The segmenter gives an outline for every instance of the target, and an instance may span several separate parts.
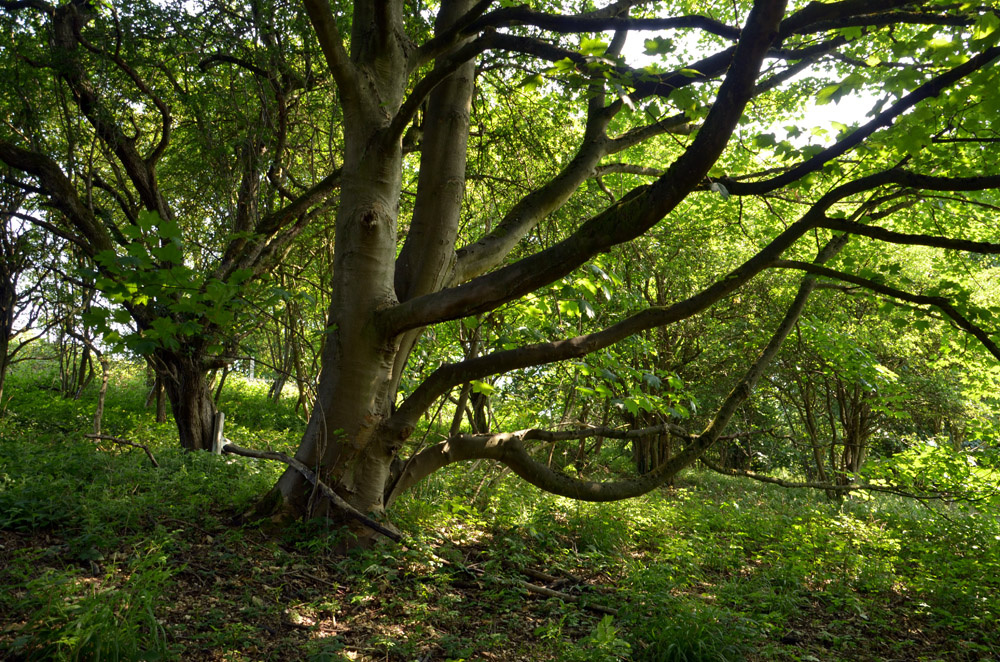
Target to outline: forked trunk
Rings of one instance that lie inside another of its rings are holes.
[[[452,266],[458,209],[461,205],[472,69],[470,64],[438,86],[428,101],[435,111],[426,114],[418,200],[400,260],[403,277],[397,272],[397,218],[402,175],[402,136],[389,134],[390,121],[406,90],[406,44],[397,42],[396,35],[403,34],[401,3],[357,4],[352,29],[352,62],[364,75],[369,86],[345,92],[345,159],[342,167],[340,205],[337,213],[331,303],[316,403],[296,459],[318,470],[319,477],[351,506],[363,513],[380,513],[392,462],[410,429],[389,438],[380,426],[391,414],[398,377],[417,334],[390,338],[374,322],[377,312],[403,299],[442,287]],[[328,515],[336,518],[327,501],[311,502],[313,487],[295,470],[287,470],[257,512],[276,518]],[[442,216],[440,207],[423,210],[420,201],[430,197],[449,200],[449,213]],[[426,180],[429,172],[442,174],[446,186]],[[442,98],[460,96],[457,109],[442,102]],[[439,155],[446,163],[428,164],[428,154]],[[446,1],[441,14],[452,15],[445,7],[460,3]],[[371,532],[359,528],[358,533],[365,537]]]
[[[331,304],[328,316],[329,333],[324,346],[317,399],[296,458],[308,466],[318,468],[319,477],[352,506],[365,513],[381,511],[384,486],[396,448],[383,442],[378,433],[380,422],[390,414],[392,368],[399,343],[381,333],[372,322],[376,311],[394,303],[393,277],[396,246],[396,218],[400,185],[402,151],[399,144],[380,146],[377,133],[370,140],[348,141],[348,146],[357,145],[356,157],[344,162],[340,205],[336,222],[336,242]],[[289,469],[261,505],[263,514],[278,518],[329,515],[327,503],[310,503],[314,489],[297,471]]]

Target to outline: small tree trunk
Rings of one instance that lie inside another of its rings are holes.
[[[102,421],[104,410],[106,396],[110,373],[110,362],[104,354],[98,354],[99,361],[102,369],[101,383],[94,419],[94,435],[99,436],[101,432]]]
[[[163,423],[167,422],[166,404],[165,394],[162,380],[158,378],[156,385],[156,417],[155,419],[157,423]]]
[[[16,290],[5,267],[0,266],[0,411],[2,411],[3,397],[3,391],[9,364],[10,341],[13,334],[14,314],[14,308],[16,301]]]
[[[223,367],[222,374],[218,385],[215,390],[213,400],[215,406],[217,406],[224,386],[227,378],[230,371],[230,367],[227,363],[227,365]]]
[[[472,415],[470,422],[473,434],[484,434],[489,432],[488,408],[489,398],[485,393],[473,392],[470,397],[472,408]]]
[[[9,343],[9,334],[3,333],[0,337],[0,415],[2,415],[3,407],[3,397],[4,389],[9,363],[8,359]]]
[[[74,400],[78,400],[81,396],[84,389],[93,379],[94,375],[94,370],[90,347],[86,345],[83,348],[80,361],[78,374],[76,380],[73,397]]]

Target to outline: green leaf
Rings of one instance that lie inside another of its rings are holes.
[[[668,38],[658,36],[644,41],[644,51],[646,55],[661,55],[674,51],[674,41]]]
[[[651,388],[659,390],[662,386],[662,381],[659,377],[654,374],[650,373],[644,373],[641,380]]]
[[[493,385],[479,380],[471,380],[472,389],[474,392],[483,394],[488,395],[494,393],[496,389]]]
[[[158,213],[146,210],[139,212],[137,219],[137,225],[142,231],[147,233],[152,231],[155,226],[159,223],[160,219]]]
[[[583,38],[579,47],[578,50],[581,54],[595,56],[602,55],[607,51],[608,45],[607,43],[599,39],[589,38]]]
[[[774,146],[777,142],[774,134],[768,133],[756,135],[753,142],[754,142],[756,146],[763,148]]]
[[[529,92],[534,90],[540,86],[544,81],[540,73],[536,73],[526,77],[520,82],[519,87]]]
[[[820,90],[815,101],[819,105],[824,105],[835,99],[834,96],[842,87],[840,83],[827,86]]]
[[[183,263],[184,256],[177,244],[170,240],[162,246],[152,249],[152,255],[162,262],[176,264]]]
[[[549,71],[553,73],[566,73],[575,69],[575,63],[571,58],[567,57],[555,62],[554,62]]]

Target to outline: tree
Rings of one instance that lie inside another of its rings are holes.
[[[128,4],[103,7],[76,1],[61,5],[33,2],[4,2],[5,107],[14,110],[0,140],[0,160],[26,176],[17,182],[29,197],[25,204],[40,211],[34,221],[72,244],[90,263],[80,274],[93,282],[105,299],[89,311],[89,322],[104,332],[104,341],[147,355],[168,395],[183,447],[191,449],[210,448],[216,410],[206,378],[209,371],[231,362],[237,340],[254,325],[254,308],[267,305],[272,293],[247,283],[266,272],[323,207],[339,178],[332,167],[316,178],[313,163],[297,159],[294,149],[303,136],[320,140],[323,134],[304,120],[313,110],[304,98],[317,85],[306,60],[299,71],[286,59],[285,40],[295,44],[300,21],[277,7],[259,7],[243,16],[218,5],[194,17],[181,5]],[[309,156],[323,159],[322,145]]]
[[[378,513],[415,483],[451,462],[481,458],[497,460],[542,489],[578,499],[612,500],[641,494],[664,482],[712,448],[794,327],[819,281],[838,280],[923,310],[934,307],[1000,357],[987,325],[994,310],[950,288],[918,293],[882,274],[851,267],[851,246],[872,241],[993,255],[1000,252],[994,219],[1000,175],[990,170],[996,148],[998,14],[992,8],[906,0],[796,4],[765,0],[701,12],[682,3],[663,7],[625,0],[597,9],[586,3],[524,5],[450,0],[431,6],[397,0],[303,0],[305,22],[267,3],[209,5],[203,14],[130,7],[128,13],[171,28],[170,40],[247,48],[246,57],[218,53],[200,61],[204,70],[226,62],[241,71],[231,84],[260,83],[253,106],[280,118],[291,94],[341,127],[325,153],[301,123],[283,122],[273,131],[228,136],[240,158],[210,189],[240,201],[231,227],[210,226],[214,210],[195,206],[195,190],[174,179],[188,174],[196,149],[168,141],[174,115],[189,115],[199,141],[214,137],[197,113],[232,113],[257,128],[244,109],[206,98],[215,77],[197,78],[180,49],[122,38],[124,21],[78,2],[56,8],[39,0],[1,1],[24,43],[49,32],[63,64],[23,54],[69,91],[89,130],[124,177],[119,196],[138,203],[121,206],[158,267],[173,269],[185,262],[168,247],[191,249],[197,222],[184,235],[155,178],[171,164],[175,195],[223,246],[211,280],[188,283],[200,293],[219,282],[239,293],[289,242],[337,184],[329,311],[315,406],[296,457],[340,496],[317,505],[308,471],[289,468],[259,510],[270,515]],[[676,324],[707,311],[771,270],[788,281],[783,313],[697,434],[667,423],[650,432],[678,435],[683,447],[643,475],[612,483],[593,483],[553,469],[526,451],[526,439],[578,439],[595,431],[541,431],[461,435],[420,451],[407,445],[420,416],[462,384],[587,356],[648,330]],[[613,321],[595,316],[572,330],[555,326],[547,337],[465,356],[457,351],[410,388],[415,348],[429,329],[540,296],[600,255],[678,228],[700,228],[703,237],[744,220],[744,213],[757,219],[732,263],[672,302],[621,311]],[[150,351],[176,373],[171,399],[182,433],[204,424],[203,397],[185,401],[211,353],[200,338],[219,338],[223,322],[210,318],[211,297],[181,314],[158,299],[141,305],[122,297],[141,332],[168,318],[185,331],[184,351],[159,344]],[[33,184],[89,247],[106,279],[119,278],[106,254],[115,247],[108,221],[87,208],[53,156],[20,146],[9,131],[0,136],[0,160],[32,176]],[[809,101],[834,102],[862,93],[874,97],[867,121],[842,126],[832,141],[804,141],[798,124]],[[514,103],[513,127],[488,129],[517,141],[536,107],[557,118],[538,152],[471,138],[472,118],[503,117],[501,98],[545,94]],[[156,107],[135,121],[139,142],[108,119],[80,48],[141,96],[118,114],[137,116],[136,104]],[[279,153],[274,167],[302,168],[317,182],[286,203],[276,182],[266,196],[259,162],[265,153]],[[645,47],[660,63],[637,67],[624,55],[627,36],[634,31],[656,31]],[[508,192],[494,207],[473,204],[490,185]],[[240,215],[252,198],[275,208],[253,221]],[[976,220],[938,222],[936,204]],[[330,83],[336,93],[311,94],[311,79]],[[153,92],[153,79],[163,79],[171,94]],[[240,11],[253,18],[243,28],[233,22]],[[675,35],[690,35],[691,47],[678,48]],[[326,66],[309,57],[317,41]],[[149,62],[146,77],[127,61]],[[417,189],[402,196],[414,172]],[[300,152],[289,145],[294,126]],[[523,165],[541,151],[543,163]],[[227,17],[219,28],[208,16]]]
[[[45,318],[46,306],[40,293],[50,266],[32,256],[49,254],[55,244],[24,220],[20,208],[24,195],[20,188],[0,182],[0,411],[2,411],[4,387],[9,367],[22,358],[18,356],[32,342],[42,337],[53,320]]]

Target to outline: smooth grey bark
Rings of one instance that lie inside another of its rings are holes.
[[[341,169],[341,197],[335,223],[335,244],[328,326],[316,403],[295,459],[308,466],[320,467],[320,479],[342,495],[346,502],[363,513],[380,509],[382,489],[394,451],[373,441],[380,420],[389,414],[390,383],[397,342],[370,324],[376,311],[396,303],[394,285],[398,210],[402,171],[402,139],[390,130],[391,120],[404,95],[406,62],[400,2],[356,2],[351,39],[354,50],[348,58],[328,3],[321,0],[306,0],[305,6],[319,38],[329,68],[338,84],[344,104],[344,162]],[[300,472],[288,469],[261,506],[275,516],[298,515],[309,512],[310,485]]]

